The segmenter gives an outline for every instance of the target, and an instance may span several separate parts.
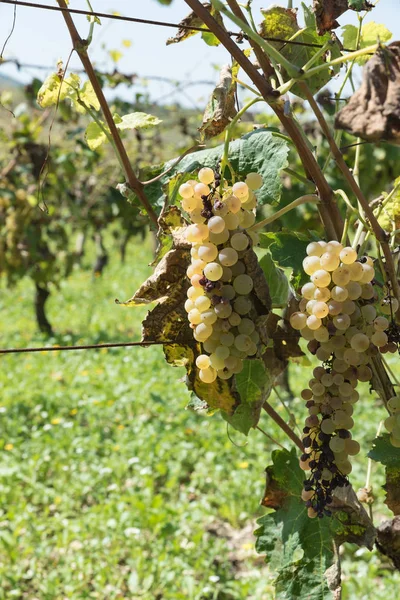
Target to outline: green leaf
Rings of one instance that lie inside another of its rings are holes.
[[[286,167],[288,150],[287,142],[267,129],[260,129],[246,135],[241,138],[230,143],[229,148],[229,159],[233,168],[239,177],[245,177],[250,171],[257,171],[262,175],[264,183],[261,189],[257,192],[258,204],[277,204],[280,198],[282,185],[280,175],[280,170]],[[148,197],[153,206],[162,207],[165,197],[163,189],[169,178],[179,173],[192,173],[205,166],[216,169],[223,153],[223,144],[216,147],[189,154],[165,176],[158,181],[146,187]],[[165,171],[175,163],[176,158],[164,164]],[[230,177],[227,170],[226,176]]]
[[[272,388],[272,384],[271,379],[263,361],[256,359],[250,360],[248,359],[243,361],[243,369],[239,374],[235,376],[236,384],[236,388],[240,396],[240,403],[232,416],[224,415],[224,418],[237,430],[247,435],[251,427],[255,427],[259,420],[262,405],[269,395]]]
[[[383,435],[373,440],[372,448],[369,452],[368,457],[377,462],[379,462],[385,466],[386,482],[384,486],[386,493],[385,503],[395,515],[400,515],[400,448],[396,448],[392,446],[388,433]]]
[[[304,475],[299,467],[295,449],[290,452],[283,450],[277,450],[272,453],[273,464],[267,468],[267,484],[263,504],[276,509],[273,513],[264,516],[258,520],[259,528],[254,532],[257,538],[256,547],[257,551],[266,555],[266,561],[275,572],[276,598],[280,600],[327,600],[332,597],[326,575],[327,569],[334,568],[333,538],[335,523],[334,519],[309,519],[304,502],[300,498]],[[338,584],[336,581],[333,585],[335,590]]]
[[[123,116],[118,122],[114,119],[117,123],[117,128],[121,130],[132,129],[144,129],[155,126],[162,122],[158,117],[146,113],[140,112],[134,112]]]
[[[271,256],[270,252],[265,252],[259,261],[269,287],[272,305],[273,308],[286,306],[289,295],[289,283],[283,270],[277,267]]]
[[[308,277],[303,270],[302,262],[306,255],[306,248],[310,240],[307,235],[296,232],[287,232],[284,231],[276,233],[260,233],[260,244],[262,248],[268,248],[274,261],[276,261],[282,268],[290,267],[292,270],[291,282],[296,289],[308,281]]]
[[[372,449],[368,452],[368,457],[377,462],[379,462],[386,466],[391,467],[395,467],[400,469],[400,448],[396,448],[391,444],[390,440],[390,436],[388,434],[384,434],[379,437],[374,439],[372,443]]]
[[[330,33],[320,36],[317,30],[315,16],[309,8],[302,4],[306,27],[300,33],[300,28],[297,22],[296,10],[275,6],[261,10],[264,18],[259,33],[264,37],[278,37],[282,39],[288,39],[292,38],[299,42],[322,45],[332,39]],[[320,48],[288,44],[282,47],[282,42],[269,42],[274,46],[293,64],[302,68]],[[306,80],[313,94],[320,90],[331,78],[334,73],[338,72],[339,65],[333,70],[327,69],[319,72],[311,78]],[[330,47],[329,60],[340,56],[340,49],[337,43]],[[300,97],[304,97],[302,90],[296,85],[290,90]],[[324,64],[327,60],[327,56],[321,56],[312,66]],[[284,79],[286,82],[289,78],[283,69]]]
[[[356,11],[369,10],[371,9],[371,4],[370,4],[364,0],[348,0],[348,4],[349,8]]]
[[[392,33],[382,24],[378,24],[372,21],[362,27],[360,38],[359,49],[362,49],[377,43],[378,41],[385,42],[389,40],[392,36]],[[356,50],[358,28],[352,25],[346,25],[342,28],[343,32],[343,44],[345,48]],[[358,64],[363,65],[372,56],[362,56],[357,59],[355,59]]]

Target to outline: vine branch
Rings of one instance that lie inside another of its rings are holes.
[[[331,239],[341,240],[343,221],[332,191],[311,150],[308,146],[304,135],[297,123],[284,113],[284,103],[282,99],[277,97],[277,92],[272,87],[268,79],[271,73],[270,66],[263,76],[245,55],[225,30],[217,22],[199,0],[184,0],[190,7],[215,35],[235,59],[252,81],[266,101],[272,108],[295,145],[306,172],[317,188],[321,203],[319,207],[320,216],[326,230],[327,236]],[[259,63],[262,68],[265,64],[265,60]],[[241,23],[245,23],[242,13]]]
[[[302,442],[296,434],[275,410],[266,400],[262,407],[263,409],[275,422],[285,433],[296,445],[304,453],[304,447]]]
[[[99,82],[92,64],[87,52],[87,43],[81,38],[69,13],[65,0],[57,0],[59,7],[64,9],[62,13],[66,24],[70,34],[74,49],[77,53],[92,85],[95,93],[98,99],[113,140],[128,183],[132,190],[137,196],[153,223],[157,226],[157,215],[148,200],[145,194],[143,185],[136,176],[133,170],[125,148],[112,116],[109,106]]]

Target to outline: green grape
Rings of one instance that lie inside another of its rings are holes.
[[[198,247],[197,252],[198,258],[207,263],[214,261],[218,255],[218,250],[216,245],[212,243],[208,242],[203,244]]]
[[[211,262],[206,265],[204,269],[204,273],[205,277],[211,281],[217,281],[222,278],[221,277],[223,273],[223,269],[221,265],[215,262]]]
[[[222,266],[230,267],[236,264],[238,260],[238,254],[236,250],[227,246],[219,251],[218,257],[219,261]]]
[[[248,295],[253,288],[253,280],[249,275],[245,274],[240,275],[236,276],[233,282],[233,286],[236,292],[240,295]]]

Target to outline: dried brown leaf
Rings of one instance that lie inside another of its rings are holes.
[[[204,113],[202,125],[199,129],[203,139],[209,139],[218,135],[228,126],[230,122],[237,112],[235,104],[236,81],[233,79],[231,66],[225,65],[220,72],[220,79],[218,84],[213,91]]]
[[[336,116],[335,129],[344,129],[364,140],[373,142],[386,141],[396,144],[400,144],[400,42],[394,42],[385,48],[379,49],[375,55],[367,62],[364,68],[362,86],[353,95],[348,103]]]

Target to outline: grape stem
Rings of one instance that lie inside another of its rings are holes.
[[[205,147],[205,144],[198,144],[186,150],[183,154],[179,156],[175,162],[165,171],[159,175],[150,180],[142,182],[141,183],[145,186],[149,185],[159,180],[168,174],[172,170],[182,161],[184,157],[191,153],[195,152]]]
[[[302,442],[296,434],[267,401],[265,401],[262,407],[263,409],[275,422],[284,432],[298,447],[304,453],[304,447]]]
[[[62,14],[70,34],[73,46],[79,57],[91,83],[100,105],[112,137],[127,180],[127,182],[143,206],[152,222],[158,227],[157,215],[149,202],[144,191],[143,184],[139,181],[134,172],[118,130],[111,113],[109,106],[97,77],[90,59],[87,53],[87,42],[81,38],[76,28],[73,20],[67,9],[68,8],[65,0],[57,0],[59,6],[64,9]]]
[[[284,450],[286,450],[286,448],[271,436],[264,431],[261,427],[257,425],[256,428],[258,430],[266,437],[275,444]]]
[[[223,176],[224,170],[226,166],[230,169],[231,175],[233,179],[232,183],[234,183],[234,172],[229,162],[229,146],[232,136],[233,130],[236,124],[251,106],[260,101],[265,101],[261,96],[256,96],[258,97],[253,98],[239,110],[235,116],[231,121],[225,132],[225,137],[223,153],[221,160],[221,164],[220,169],[222,177],[221,180],[220,193],[222,193],[223,181]]]
[[[249,228],[249,231],[257,231],[267,225],[273,222],[281,217],[288,212],[301,205],[307,203],[319,203],[320,201],[319,197],[314,194],[309,194],[300,197],[281,209],[270,216]]]

